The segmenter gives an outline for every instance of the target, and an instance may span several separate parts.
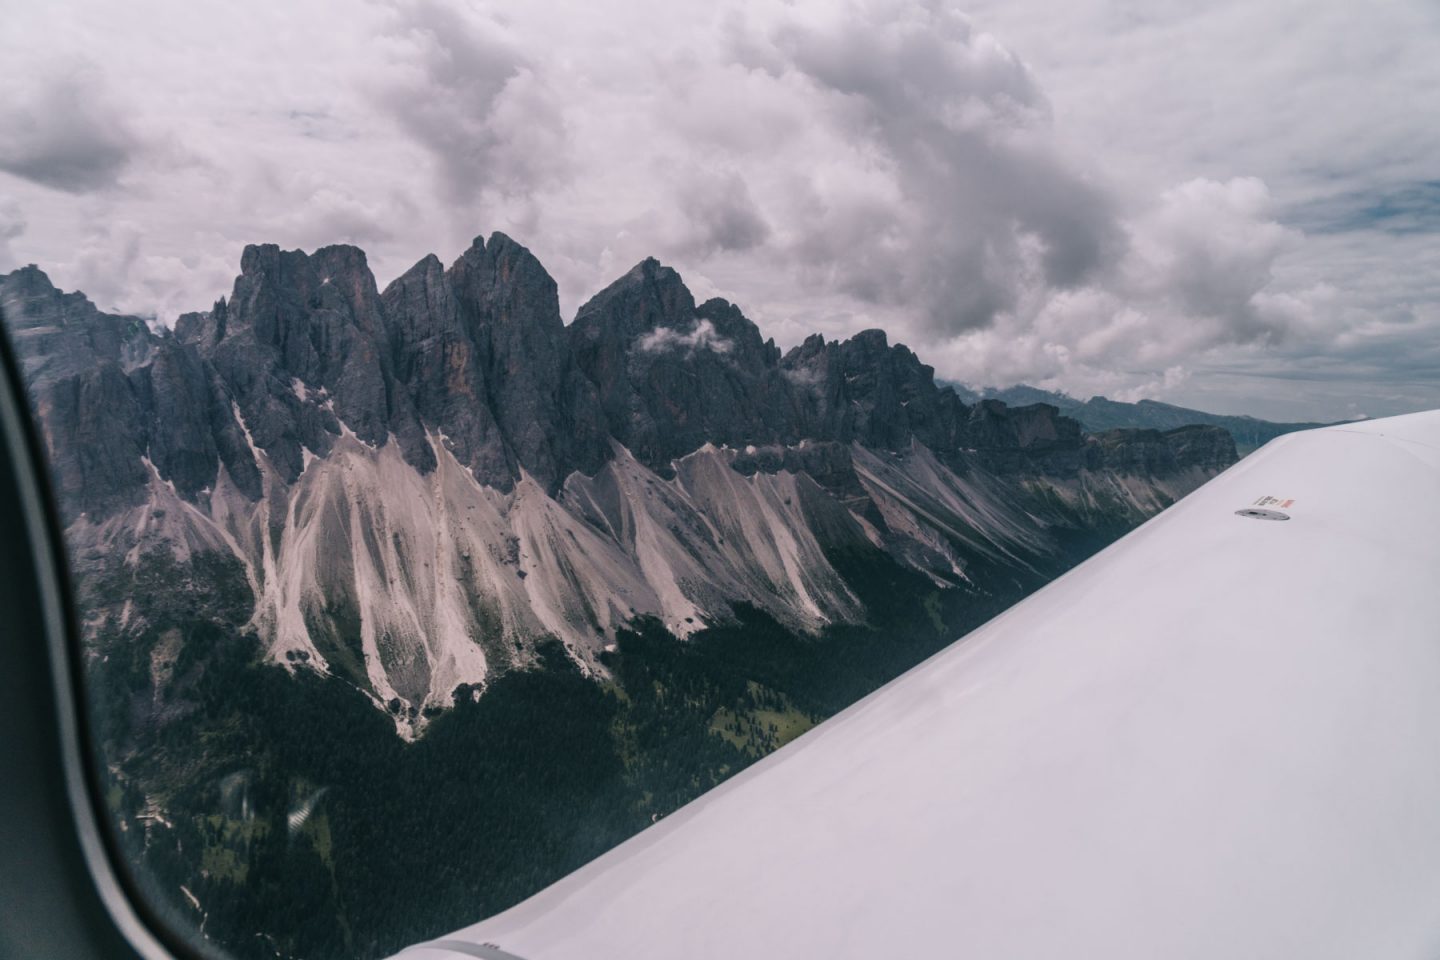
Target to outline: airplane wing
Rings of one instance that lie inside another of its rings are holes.
[[[1026,958],[1413,958],[1440,956],[1440,411],[1285,435],[992,622],[644,832],[505,913],[399,955],[407,960],[649,960],[923,957]]]

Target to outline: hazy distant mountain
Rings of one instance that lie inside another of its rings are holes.
[[[48,445],[84,616],[89,676],[110,804],[159,901],[203,916],[206,936],[245,956],[376,956],[504,908],[629,835],[926,657],[1191,490],[1237,459],[1230,435],[1210,425],[1089,432],[1051,405],[962,400],[910,351],[874,329],[840,342],[814,336],[783,354],[737,307],[717,298],[697,305],[676,271],[646,259],[562,322],[554,282],[525,247],[497,233],[446,266],[431,255],[381,291],[356,247],[303,252],[248,246],[230,296],[164,330],[98,311],[81,293],[62,293],[33,265],[0,278],[0,299]]]
[[[986,388],[978,392],[958,384],[950,384],[962,398],[971,403],[984,399],[997,399],[1011,405],[1042,403],[1053,405],[1063,414],[1080,422],[1087,431],[1096,432],[1121,428],[1139,428],[1167,430],[1187,425],[1202,424],[1219,427],[1231,434],[1240,455],[1244,455],[1282,434],[1328,425],[1321,423],[1283,423],[1267,421],[1247,416],[1218,415],[1146,399],[1134,403],[1115,401],[1099,396],[1082,401],[1063,393],[1022,385],[1001,389]]]

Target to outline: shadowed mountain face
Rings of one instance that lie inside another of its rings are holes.
[[[679,637],[754,609],[801,633],[868,619],[863,587],[840,559],[863,555],[902,567],[945,589],[988,577],[1044,577],[1074,561],[1066,546],[1077,536],[1116,536],[1235,461],[1235,447],[1223,430],[1201,427],[1088,434],[1050,404],[965,403],[910,351],[874,329],[837,343],[815,336],[784,354],[735,306],[719,298],[697,305],[676,271],[648,259],[561,321],[554,282],[527,248],[498,233],[475,243],[447,268],[431,255],[380,291],[359,248],[338,245],[307,254],[270,245],[246,247],[231,296],[158,332],[137,319],[102,314],[80,294],[58,292],[35,266],[0,277],[0,296],[43,426],[78,568],[95,573],[160,551],[182,564],[217,555],[244,568],[248,628],[276,661],[347,678],[392,712],[408,736],[462,684],[476,685],[537,661],[536,644],[554,637],[584,674],[606,675],[600,654],[635,617],[653,617]],[[145,630],[147,599],[92,597],[91,632]]]

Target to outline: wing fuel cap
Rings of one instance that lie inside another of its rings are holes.
[[[1250,507],[1235,511],[1236,515],[1247,518],[1274,521],[1283,521],[1291,519],[1289,514],[1274,510]]]

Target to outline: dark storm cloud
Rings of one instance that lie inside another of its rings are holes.
[[[118,109],[109,103],[99,75],[92,69],[79,66],[67,72],[32,78],[26,85],[6,95],[10,102],[0,107],[0,170],[48,187],[71,193],[85,193],[113,186],[141,146]]]

